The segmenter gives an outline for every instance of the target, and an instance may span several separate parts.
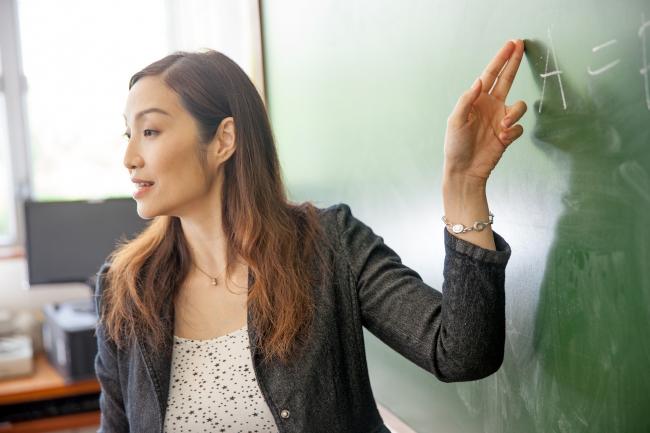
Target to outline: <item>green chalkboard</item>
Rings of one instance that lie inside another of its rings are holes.
[[[531,2],[512,1],[482,2],[321,0],[317,2],[263,1],[263,35],[269,109],[292,200],[311,200],[324,205],[344,202],[434,288],[442,288],[443,242],[441,178],[445,121],[460,94],[469,86],[504,42],[512,37],[526,39],[526,55],[507,102],[523,99],[530,108],[522,121],[526,134],[509,148],[488,183],[488,200],[495,217],[494,227],[513,247],[506,278],[507,337],[503,367],[495,374],[480,381],[446,384],[406,360],[365,330],[365,340],[372,385],[377,401],[391,409],[417,432],[544,432],[574,433],[650,432],[650,71],[650,3],[646,0],[620,2],[591,0]]]

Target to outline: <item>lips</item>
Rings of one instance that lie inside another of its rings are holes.
[[[144,196],[149,191],[153,188],[153,182],[150,182],[144,181],[142,182],[135,182],[136,187],[134,193],[133,191],[133,196],[136,200]]]
[[[132,182],[137,184],[140,185],[150,186],[154,184],[154,183],[155,182],[142,179],[136,178],[132,178]]]

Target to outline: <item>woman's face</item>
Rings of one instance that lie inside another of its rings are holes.
[[[152,186],[140,190],[134,183],[134,198],[137,203],[137,212],[141,218],[149,219],[159,215],[168,215],[181,217],[193,211],[211,191],[214,186],[214,176],[208,174],[214,170],[209,170],[205,173],[200,164],[196,150],[199,143],[198,126],[193,117],[182,107],[178,95],[163,83],[160,78],[155,76],[147,76],[140,79],[129,91],[125,111],[126,132],[128,142],[123,161],[131,177],[153,182]]]

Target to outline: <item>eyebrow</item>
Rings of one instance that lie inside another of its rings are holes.
[[[136,114],[135,119],[136,121],[141,117],[146,114],[153,112],[159,113],[164,115],[171,116],[169,113],[161,109],[156,107],[154,107],[143,110]],[[126,122],[126,116],[124,113],[123,116]]]

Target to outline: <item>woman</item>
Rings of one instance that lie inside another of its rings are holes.
[[[523,41],[507,42],[472,87],[461,96],[446,125],[443,194],[446,220],[443,294],[424,283],[372,229],[354,217],[349,206],[342,203],[321,210],[310,203],[290,204],[287,199],[265,106],[249,79],[233,61],[217,52],[171,54],[132,76],[125,111],[127,145],[123,161],[138,189],[134,194],[139,215],[152,223],[136,238],[117,247],[99,271],[95,296],[100,319],[97,328],[98,353],[94,364],[101,387],[101,431],[166,432],[386,432],[371,391],[366,364],[362,325],[411,361],[446,382],[476,380],[494,373],[502,363],[505,335],[504,278],[511,247],[491,229],[485,191],[486,181],[508,145],[524,132],[516,123],[527,109],[523,101],[506,107],[505,100],[523,55]]]

